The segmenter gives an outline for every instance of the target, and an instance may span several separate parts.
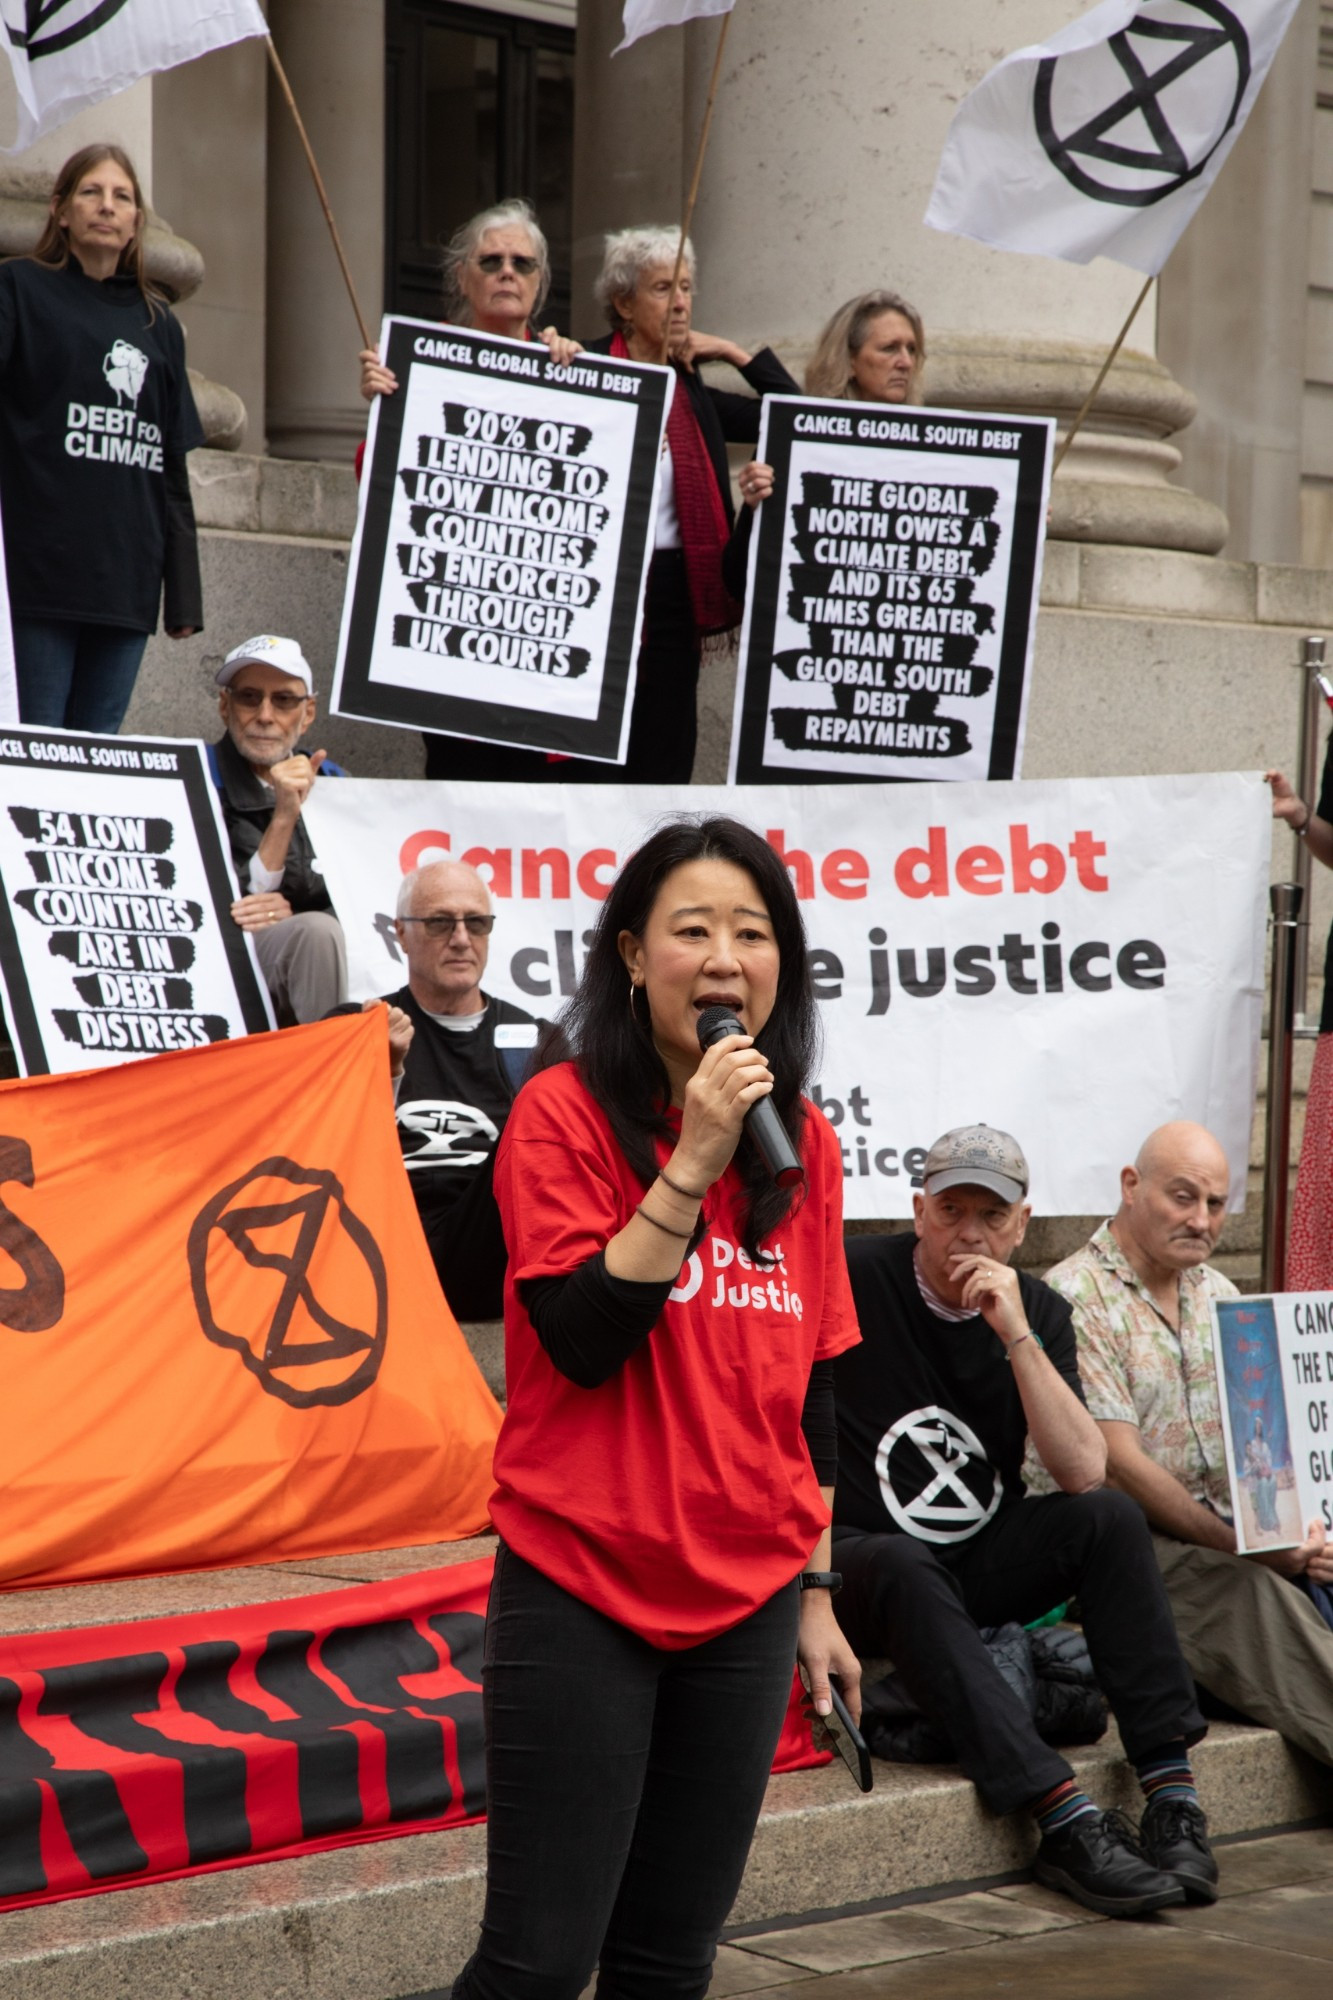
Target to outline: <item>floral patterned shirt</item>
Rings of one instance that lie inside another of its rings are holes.
[[[1164,1319],[1118,1245],[1107,1222],[1096,1231],[1088,1244],[1048,1272],[1046,1281],[1071,1304],[1077,1336],[1079,1367],[1089,1410],[1096,1419],[1136,1424],[1147,1455],[1176,1478],[1192,1498],[1230,1520],[1231,1505],[1209,1309],[1210,1299],[1238,1297],[1237,1289],[1226,1277],[1205,1264],[1180,1273],[1180,1328],[1178,1334]]]

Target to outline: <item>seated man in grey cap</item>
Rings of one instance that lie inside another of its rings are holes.
[[[317,1020],[346,999],[347,977],[344,939],[323,879],[314,866],[311,840],[302,820],[302,807],[318,774],[343,775],[321,749],[305,755],[295,747],[313,723],[316,710],[311,669],[294,639],[262,634],[231,650],[215,677],[226,734],[208,751],[241,891],[230,914],[252,937],[281,1025]]]
[[[1106,1444],[1083,1402],[1070,1309],[1048,1286],[1009,1265],[1030,1220],[1028,1162],[1009,1134],[979,1124],[947,1132],[929,1151],[915,1203],[915,1233],[857,1238],[848,1244],[848,1262],[863,1342],[834,1363],[839,1439],[832,1560],[844,1579],[838,1619],[858,1653],[890,1658],[915,1705],[949,1735],[960,1765],[993,1812],[1029,1811],[1040,1833],[1037,1879],[1105,1915],[1134,1917],[1186,1900],[1214,1901],[1217,1876],[1186,1750],[1205,1732],[1141,1511],[1120,1492],[1105,1490]],[[1079,1787],[1068,1764],[1042,1737],[980,1637],[979,1628],[1034,1620],[1076,1596],[1093,1665],[1147,1799],[1139,1834],[1118,1813],[1100,1811]],[[1026,1498],[1021,1468],[1029,1437],[1060,1490],[1044,1498]]]

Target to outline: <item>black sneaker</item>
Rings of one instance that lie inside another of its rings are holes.
[[[1151,1864],[1180,1883],[1190,1901],[1211,1904],[1217,1900],[1218,1868],[1207,1839],[1207,1819],[1201,1807],[1191,1799],[1177,1798],[1158,1798],[1147,1804],[1140,1825],[1140,1841]]]
[[[1130,1823],[1119,1812],[1108,1810],[1079,1818],[1043,1836],[1033,1865],[1036,1880],[1068,1895],[1084,1907],[1109,1917],[1138,1918],[1185,1901],[1185,1890],[1180,1881],[1154,1867],[1139,1846]]]

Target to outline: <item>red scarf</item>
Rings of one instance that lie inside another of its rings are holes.
[[[731,535],[712,462],[683,380],[678,379],[667,422],[667,440],[672,459],[677,513],[695,623],[700,637],[729,629],[739,621],[740,609],[727,591],[722,578],[722,558]],[[612,337],[611,354],[620,359],[632,358],[623,335],[618,332]]]

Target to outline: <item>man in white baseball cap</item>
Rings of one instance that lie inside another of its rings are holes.
[[[296,640],[264,633],[232,649],[215,675],[225,735],[208,750],[242,894],[232,906],[233,919],[252,936],[281,1024],[316,1020],[346,999],[346,946],[302,818],[302,808],[317,775],[342,775],[321,749],[307,755],[296,747],[315,719],[312,671]]]
[[[981,1123],[949,1130],[929,1149],[915,1206],[915,1233],[854,1238],[847,1259],[863,1342],[833,1363],[838,1422],[833,1561],[844,1582],[838,1619],[858,1654],[890,1658],[914,1705],[949,1737],[960,1765],[992,1812],[1029,1811],[1037,1827],[1036,1877],[1105,1916],[1136,1917],[1186,1900],[1213,1901],[1217,1877],[1191,1775],[1187,1748],[1205,1732],[1142,1514],[1126,1494],[1105,1489],[1106,1445],[1083,1400],[1070,1307],[1048,1286],[1010,1263],[1030,1220],[1028,1164],[1018,1143],[1002,1130]],[[1089,1653],[1147,1800],[1141,1833],[1093,1804],[994,1660],[978,1628],[1029,1623],[1077,1595]],[[1058,1490],[1036,1499],[1026,1492],[1022,1467],[1029,1439]],[[862,1728],[876,1748],[876,1689],[866,1694]]]

